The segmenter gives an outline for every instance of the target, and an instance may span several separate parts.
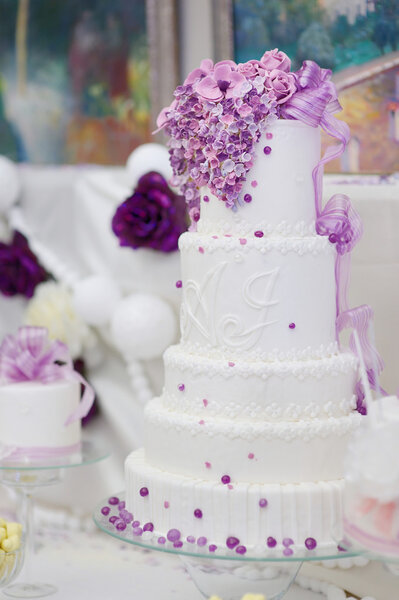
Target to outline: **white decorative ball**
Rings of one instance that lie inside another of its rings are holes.
[[[168,182],[172,175],[172,169],[169,162],[169,153],[166,147],[160,144],[154,143],[148,143],[140,146],[131,153],[126,164],[128,183],[134,188],[141,176],[151,171],[158,171]]]
[[[17,168],[14,162],[4,156],[0,156],[0,214],[5,214],[8,209],[16,202],[20,193],[21,186]]]
[[[142,293],[136,293],[123,299],[116,308],[111,321],[111,335],[116,346],[127,359],[150,359],[158,357],[175,341],[177,330],[177,322],[175,313],[170,305],[160,297],[152,294]]]
[[[121,297],[121,293],[113,280],[108,277],[99,275],[93,275],[77,283],[74,288],[73,302],[76,313],[88,324],[94,326],[100,326],[104,325],[111,320],[112,315]]]

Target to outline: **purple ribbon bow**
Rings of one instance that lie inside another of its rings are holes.
[[[46,384],[59,380],[75,380],[84,385],[83,396],[77,409],[67,419],[65,426],[82,418],[87,415],[94,401],[94,390],[82,376],[74,370],[72,360],[66,345],[59,341],[50,342],[47,329],[42,327],[30,327],[26,326],[20,328],[15,336],[10,335],[6,336],[0,347],[0,384],[17,383],[28,381],[39,381]]]

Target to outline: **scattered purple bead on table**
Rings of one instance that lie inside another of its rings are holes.
[[[133,520],[132,527],[135,528],[136,528],[140,526],[140,521],[136,520],[134,522]]]
[[[206,422],[202,419],[198,422],[200,425],[204,425],[205,423]]]
[[[109,504],[113,506],[118,504],[119,502],[119,498],[115,497],[110,497],[108,501]]]
[[[283,546],[287,547],[295,543],[294,542],[291,538],[284,538],[282,541]]]
[[[253,458],[254,460],[254,455],[255,457],[254,452],[253,454],[252,452],[248,454],[248,459],[252,460]]]
[[[186,539],[188,543],[192,544],[196,543],[194,542],[196,541],[194,536],[190,535],[189,534]]]
[[[233,549],[234,548],[238,545],[240,540],[237,538],[233,536],[229,536],[226,540],[226,545],[229,549]]]
[[[229,367],[234,367],[235,365],[235,363],[231,361],[229,361],[228,364]]]
[[[231,479],[229,475],[223,475],[221,478],[221,482],[226,485],[230,483]]]
[[[185,385],[183,383],[179,383],[181,384],[178,384],[178,390],[182,392],[185,390]]]
[[[205,202],[209,202],[209,197],[206,195],[204,195],[203,200]]]
[[[252,197],[251,194],[247,193],[244,196],[244,200],[246,203],[250,203],[252,201]]]
[[[181,535],[180,531],[174,528],[171,528],[167,533],[167,539],[172,542],[174,542],[180,539]]]
[[[206,468],[209,469],[211,468],[211,463],[207,461],[205,463]]]
[[[267,542],[266,542],[268,547],[270,548],[274,548],[277,544],[277,542],[275,538],[270,536],[270,537],[267,538]]]
[[[270,146],[265,146],[263,150],[265,155],[269,155],[270,154],[272,150]]]
[[[245,546],[244,545],[240,545],[236,547],[236,553],[241,554],[241,555],[245,554],[247,550]]]
[[[195,518],[200,519],[202,518],[203,514],[201,510],[201,509],[196,508],[198,509],[196,509],[194,510],[194,514]]]
[[[164,504],[164,508],[167,509],[169,508],[170,504],[168,501],[165,501]]]
[[[177,280],[175,286],[176,284],[176,288],[182,288],[182,280]]]
[[[110,512],[110,508],[107,506],[105,506],[101,508],[101,513],[105,516],[107,516]]]
[[[139,492],[140,494],[140,496],[145,497],[149,495],[149,492],[147,487],[142,487]]]
[[[157,541],[158,541],[159,544],[165,544],[166,542],[166,538],[164,536],[160,536]]]
[[[254,232],[255,237],[262,238],[264,236],[264,232],[259,230],[258,230]]]
[[[286,556],[291,556],[293,554],[293,550],[291,548],[287,547],[285,547],[283,551],[283,555]]]
[[[149,523],[144,524],[143,529],[143,531],[148,531],[152,532],[154,530],[154,526],[152,522],[147,522]]]
[[[261,498],[259,501],[259,505],[261,508],[265,508],[268,504],[268,502],[266,498]]]
[[[109,523],[110,521],[113,525],[118,519],[119,518],[115,515],[111,516],[109,519]]]
[[[209,552],[215,552],[217,550],[217,546],[214,544],[210,544],[208,550],[209,548]]]
[[[312,550],[316,548],[317,544],[316,540],[314,538],[310,537],[305,540],[305,545],[307,549]]]
[[[126,522],[122,519],[120,519],[115,522],[115,526],[118,531],[122,531],[126,529]]]
[[[228,484],[227,485],[228,489],[230,490],[234,489],[233,486],[234,485]]]
[[[201,245],[198,249],[198,251],[202,254],[204,254],[204,249]]]
[[[257,187],[258,183],[256,180],[252,180],[251,182],[251,186],[253,187]]]
[[[241,245],[246,245],[247,243],[247,239],[245,238],[239,238],[239,241]]]
[[[208,405],[208,400],[206,399],[204,399],[202,400],[204,407],[207,407]]]
[[[207,543],[207,538],[204,536],[200,536],[197,540],[197,545],[201,547],[205,546]]]
[[[266,139],[270,139],[269,140],[273,138],[273,134],[271,132],[267,132],[266,135]]]
[[[290,330],[291,329],[295,329],[296,328],[296,324],[293,322],[292,321],[289,325]]]

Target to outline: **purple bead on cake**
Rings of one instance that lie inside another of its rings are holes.
[[[316,540],[314,538],[310,537],[305,540],[305,545],[307,549],[312,550],[316,548],[317,544]]]
[[[182,280],[177,280],[175,286],[176,284],[176,288],[182,288]]]
[[[110,509],[109,506],[105,506],[101,508],[101,513],[105,516],[106,516],[110,513]]]
[[[140,525],[140,521],[138,520],[134,520],[132,523],[132,527],[135,528],[139,527]]]
[[[270,140],[271,139],[273,138],[273,134],[271,132],[267,132],[266,135],[266,139]]]
[[[196,543],[194,542],[196,541],[194,536],[190,535],[189,534],[186,539],[188,543],[192,544]]]
[[[119,519],[115,522],[115,526],[118,531],[122,531],[126,529],[126,523],[123,519]]]
[[[296,324],[293,322],[292,321],[289,325],[290,330],[291,329],[295,329],[296,328]]]
[[[270,536],[271,537],[268,537],[266,542],[268,547],[270,548],[274,548],[277,544],[277,542],[275,538]]]
[[[133,529],[133,535],[137,536],[141,536],[143,532],[142,528],[140,527],[138,527]]]
[[[287,547],[295,543],[294,542],[291,538],[284,538],[282,541],[283,546]]]
[[[265,146],[263,150],[265,155],[269,155],[270,154],[272,150],[270,146]]]
[[[152,522],[147,522],[143,527],[143,531],[148,531],[152,532],[154,530],[154,526]]]
[[[236,553],[241,554],[241,555],[245,554],[247,550],[245,546],[244,545],[240,545],[236,547]]]
[[[123,519],[124,522],[129,523],[133,521],[133,517],[132,513],[131,513],[125,509],[122,509],[119,513],[120,518]]]
[[[223,475],[221,478],[221,482],[226,485],[230,483],[231,479],[229,475]]]
[[[203,514],[201,510],[201,509],[196,508],[198,509],[196,509],[194,510],[194,514],[195,518],[200,519],[202,518]]]
[[[149,491],[147,487],[143,487],[139,490],[140,496],[145,497],[149,495]]]
[[[252,201],[252,197],[251,194],[247,193],[244,196],[244,200],[246,203],[250,203]]]
[[[215,552],[217,550],[217,546],[214,544],[210,544],[208,550],[209,548],[209,552]]]
[[[291,548],[287,547],[285,547],[283,551],[283,555],[289,557],[287,556],[291,556],[293,554],[293,550]]]
[[[201,547],[205,546],[207,542],[207,538],[204,536],[200,536],[197,540],[197,545]]]
[[[262,231],[258,230],[254,232],[254,235],[259,238],[262,238],[264,236],[264,232]]]
[[[185,390],[185,386],[184,383],[180,383],[179,385],[178,383],[178,390],[182,392]]]
[[[166,538],[164,536],[160,536],[157,541],[158,541],[159,544],[165,544],[166,542]]]
[[[226,540],[226,545],[229,549],[233,549],[234,548],[239,544],[240,540],[237,538],[233,536],[229,536]]]
[[[122,510],[125,509],[126,504],[125,501],[120,501],[122,502],[119,502],[118,506],[118,510]]]
[[[173,546],[176,548],[181,548],[183,546],[183,542],[181,540],[177,540],[173,542]]]
[[[119,498],[115,497],[110,497],[108,501],[109,504],[113,506],[118,504],[119,502]]]
[[[268,504],[268,502],[266,498],[261,498],[259,501],[259,505],[261,508],[265,508]]]
[[[181,535],[180,531],[178,529],[172,528],[167,533],[167,539],[172,542],[174,542],[180,539]]]
[[[203,196],[203,201],[205,202],[209,202],[209,197],[206,195]]]
[[[113,525],[118,519],[119,518],[115,515],[111,516],[109,519],[109,523],[110,521]]]

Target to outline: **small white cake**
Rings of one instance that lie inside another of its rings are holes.
[[[351,440],[346,461],[346,483],[344,509],[345,513],[344,532],[349,541],[377,554],[399,557],[399,463],[398,459],[399,449],[399,399],[395,396],[389,396],[372,403],[368,409],[369,413]]]

